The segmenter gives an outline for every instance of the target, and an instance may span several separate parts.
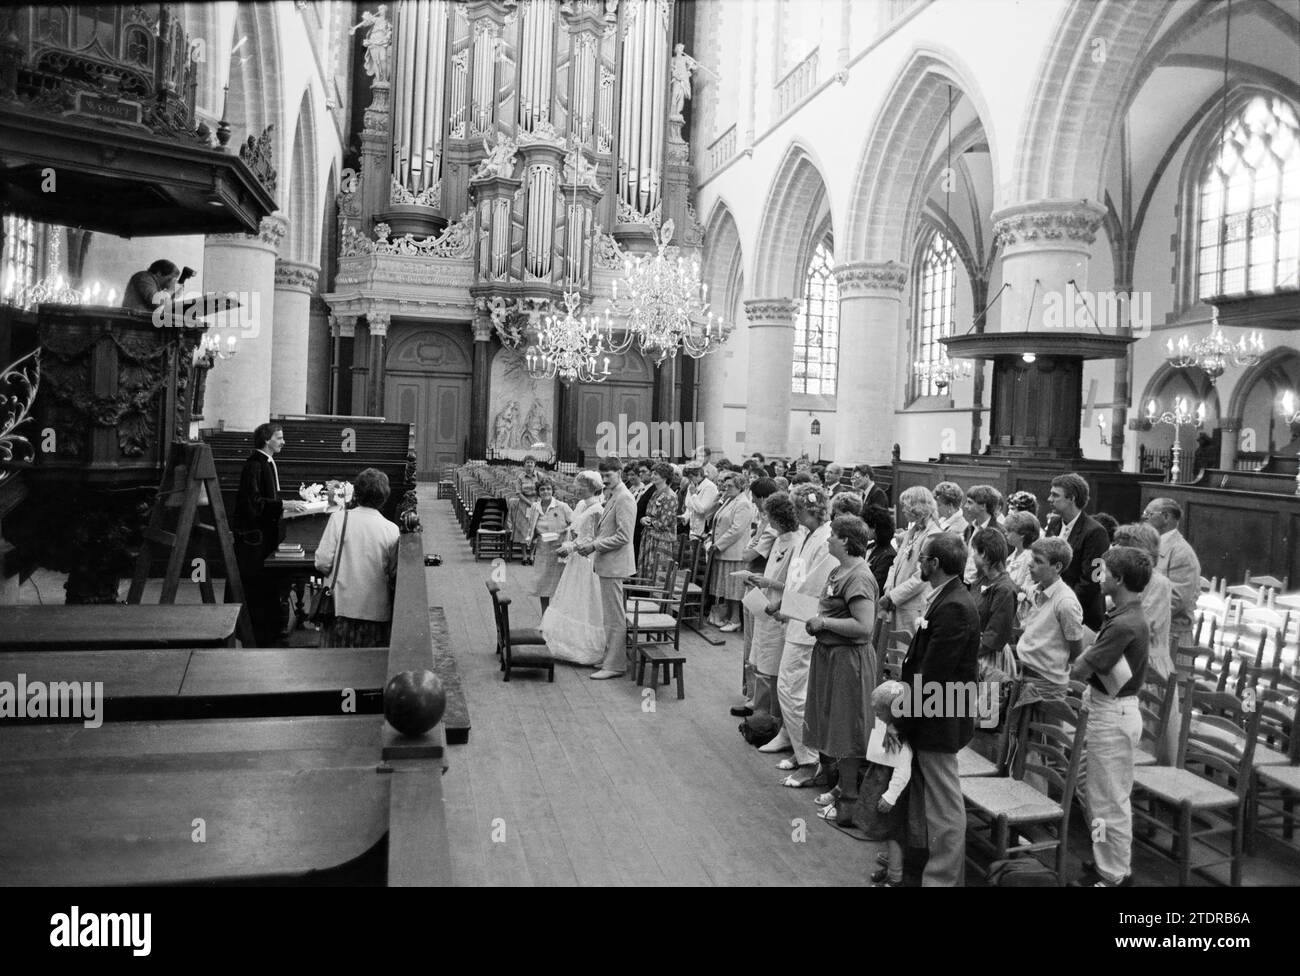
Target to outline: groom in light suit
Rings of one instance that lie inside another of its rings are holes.
[[[623,579],[635,573],[633,542],[636,514],[636,506],[632,494],[621,481],[621,465],[617,457],[607,457],[597,465],[607,492],[605,506],[593,540],[576,548],[583,555],[594,554],[593,567],[600,583],[605,636],[606,654],[600,668],[589,677],[595,680],[603,680],[620,676],[626,672],[626,624]]]

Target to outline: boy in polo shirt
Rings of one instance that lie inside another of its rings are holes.
[[[1064,687],[1068,685],[1069,664],[1081,653],[1084,629],[1082,608],[1074,591],[1061,580],[1061,574],[1071,561],[1073,553],[1068,543],[1057,536],[1036,540],[1030,548],[1032,556],[1030,575],[1035,584],[1026,601],[1023,618],[1023,632],[1015,650],[1026,677]]]
[[[1096,880],[1091,886],[1102,887],[1126,886],[1130,883],[1132,826],[1131,795],[1135,753],[1143,729],[1137,694],[1146,677],[1149,631],[1141,605],[1142,594],[1152,575],[1152,562],[1148,553],[1133,547],[1116,546],[1103,555],[1105,571],[1101,585],[1103,594],[1112,600],[1114,608],[1107,613],[1094,645],[1074,663],[1070,676],[1088,682],[1089,714],[1086,736],[1088,767],[1086,790],[1092,834]]]

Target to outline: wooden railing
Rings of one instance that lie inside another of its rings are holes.
[[[819,50],[815,49],[776,83],[776,118],[782,118],[815,89],[818,83],[819,63]]]

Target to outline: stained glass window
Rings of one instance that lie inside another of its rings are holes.
[[[838,290],[833,274],[833,245],[830,235],[826,235],[815,249],[804,278],[804,292],[795,321],[794,358],[792,392],[833,396],[836,392],[838,364]]]
[[[1202,299],[1219,295],[1258,294],[1300,287],[1300,150],[1296,149],[1300,134],[1295,110],[1281,97],[1257,96],[1228,124],[1226,139],[1220,137],[1201,177],[1197,296]]]

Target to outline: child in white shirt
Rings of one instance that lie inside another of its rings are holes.
[[[877,842],[877,861],[885,865],[872,875],[872,881],[884,887],[898,887],[902,879],[903,855],[900,839],[906,827],[906,792],[911,776],[913,753],[893,724],[896,700],[901,711],[902,700],[908,693],[905,685],[897,681],[885,681],[871,695],[871,705],[876,718],[868,743],[865,768],[859,795],[859,813],[865,822],[859,821],[869,840]]]

